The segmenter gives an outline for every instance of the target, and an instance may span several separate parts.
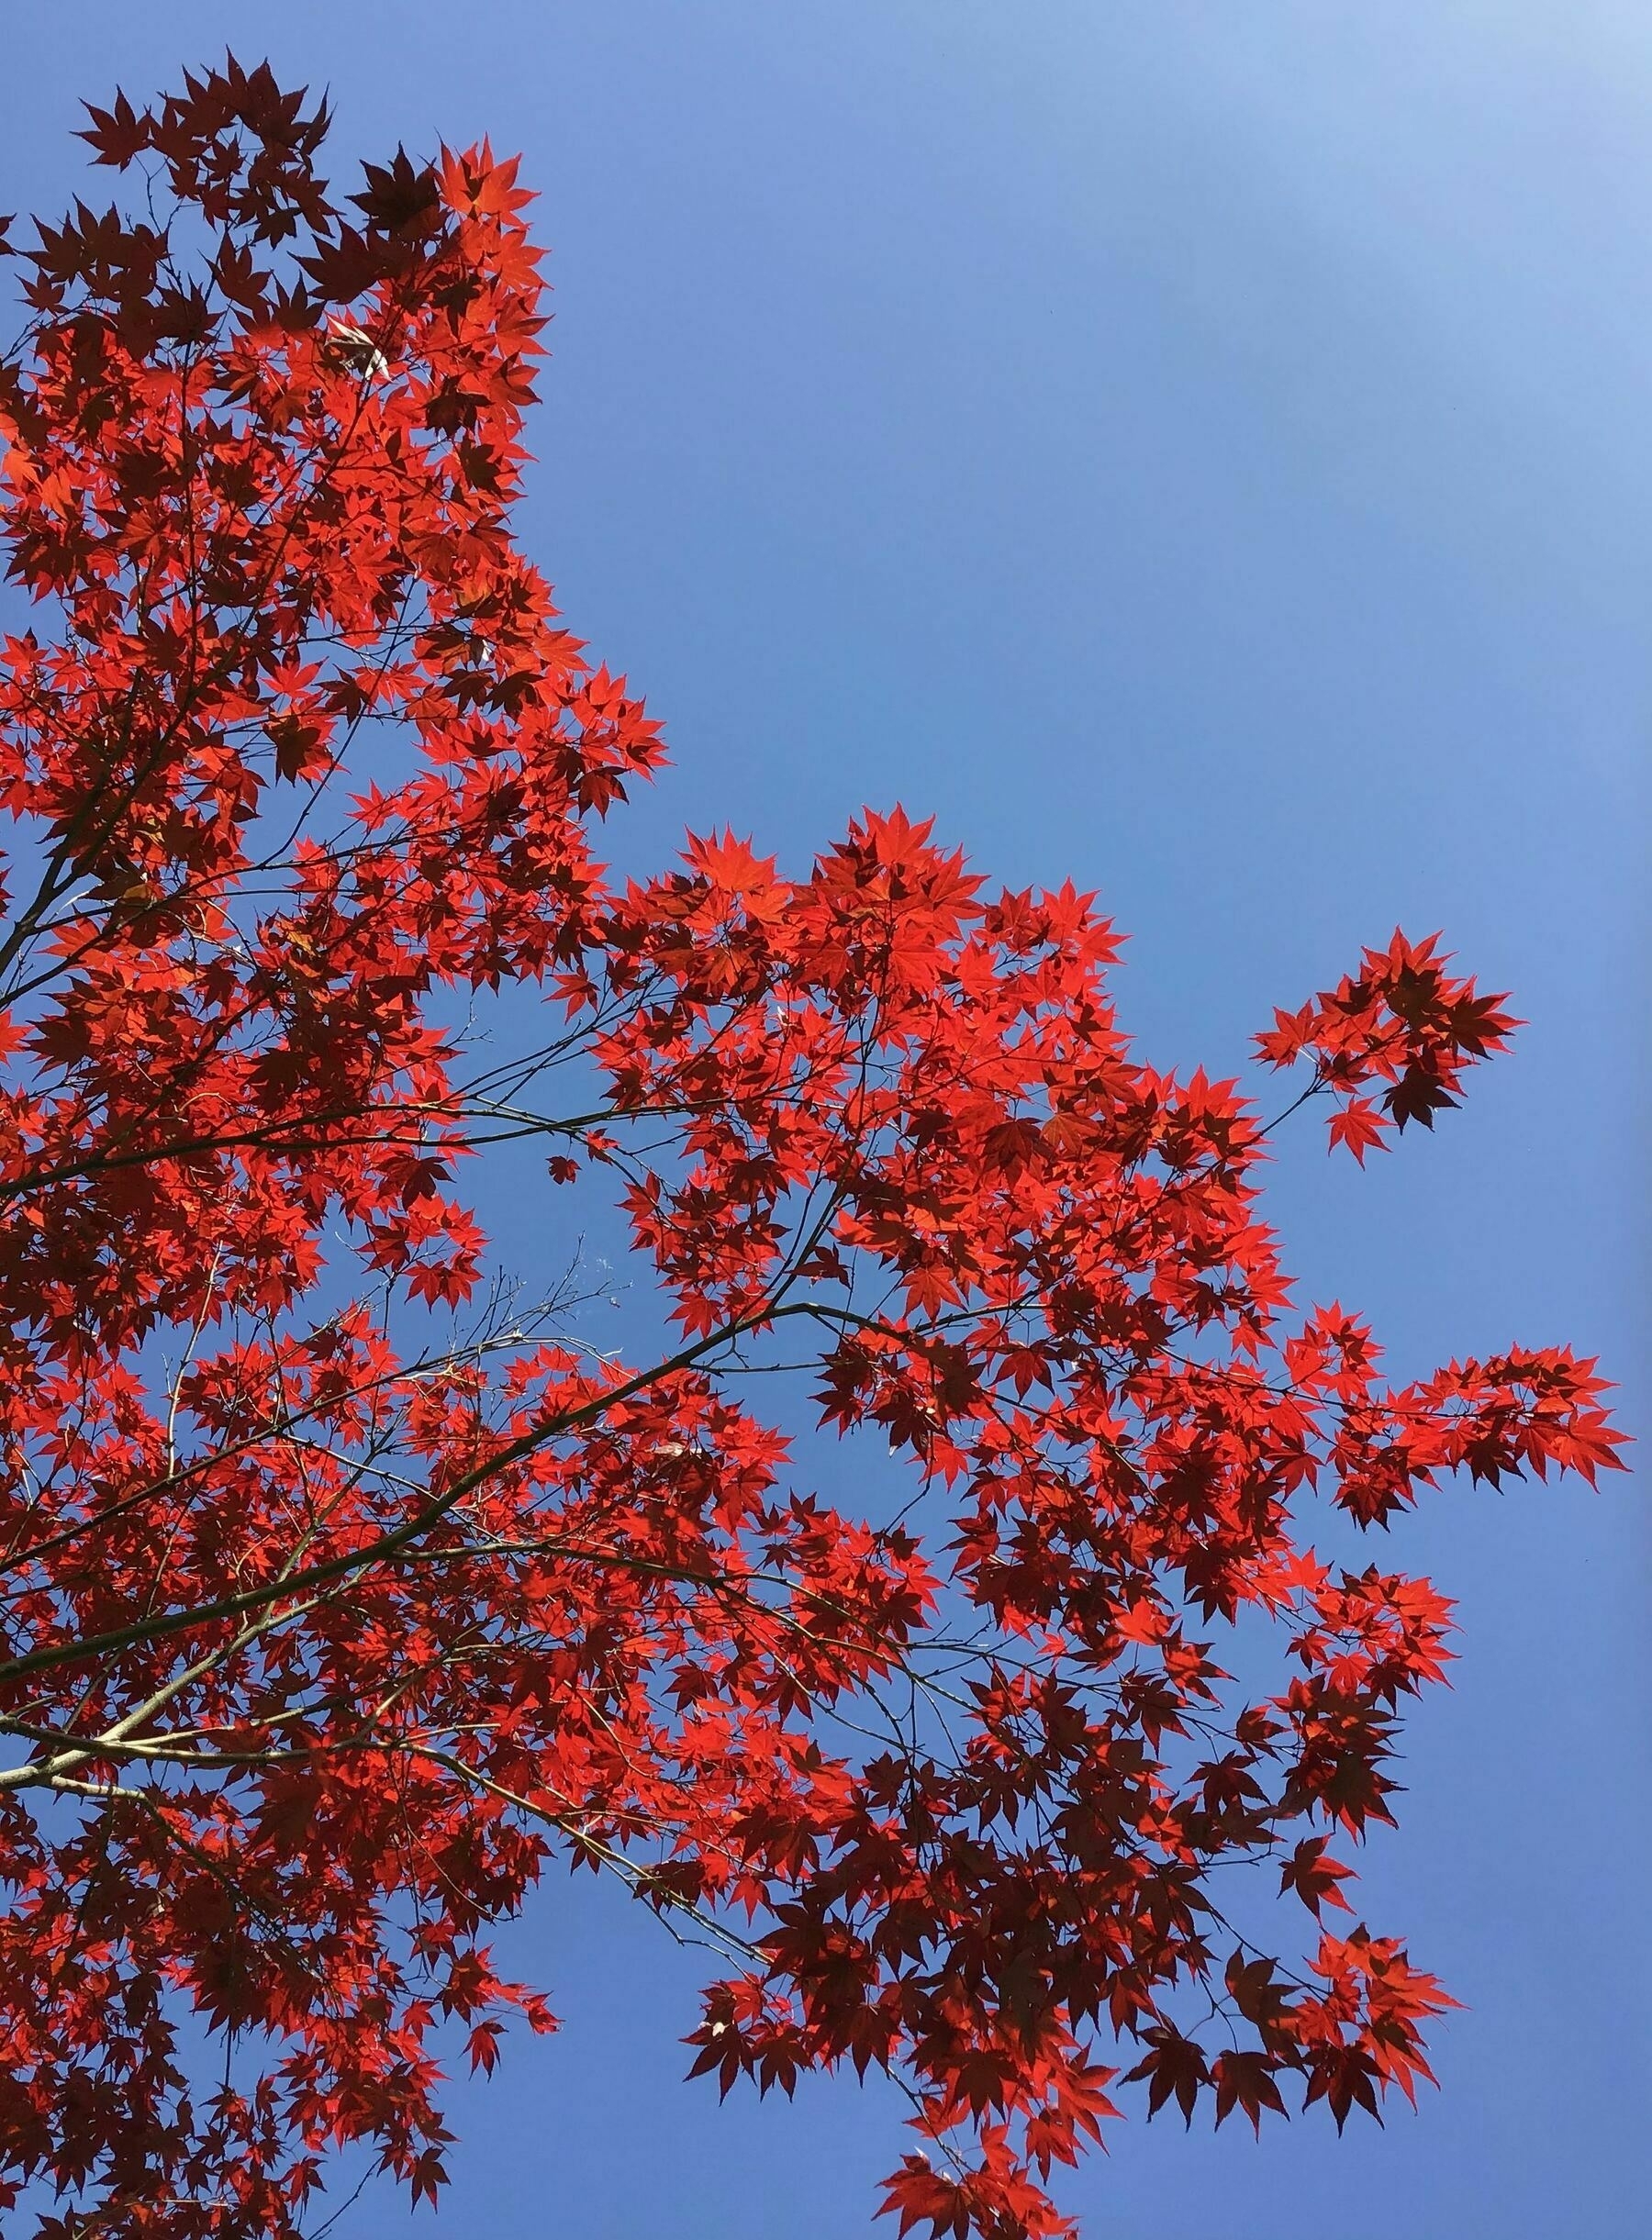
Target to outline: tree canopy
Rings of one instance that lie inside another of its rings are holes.
[[[1449,1657],[1450,1605],[1422,1578],[1321,1559],[1304,1534],[1317,1508],[1382,1526],[1437,1483],[1617,1466],[1593,1362],[1521,1346],[1396,1387],[1357,1315],[1295,1307],[1257,1194],[1274,1127],[1309,1105],[1357,1160],[1443,1112],[1517,1023],[1429,940],[1394,938],[1257,1039],[1260,1062],[1292,1077],[1270,1121],[1229,1082],[1158,1072],[1132,1055],[1108,991],[1115,938],[1086,893],[996,891],[921,820],[868,810],[796,878],[730,830],[690,838],[675,867],[622,885],[599,860],[601,823],[662,761],[657,725],[567,630],[511,529],[544,315],[517,167],[483,148],[366,165],[361,192],[336,201],[317,169],[326,109],[229,60],[151,107],[90,110],[93,155],[147,189],[105,213],[82,203],[18,256],[28,329],[0,370],[0,535],[36,626],[3,642],[0,796],[11,822],[0,937],[0,2199],[40,2198],[40,2236],[299,2234],[337,2145],[361,2143],[419,2199],[442,2185],[441,2060],[493,2068],[510,2017],[552,2028],[543,1996],[498,1972],[487,1941],[558,1862],[606,1873],[719,1949],[691,2066],[763,2090],[846,2063],[900,2080],[917,2135],[886,2187],[899,2230],[1018,2240],[1071,2233],[1045,2183],[1132,2101],[1249,2120],[1323,2101],[1336,2123],[1429,2077],[1423,2032],[1448,1994],[1354,1908],[1348,1847],[1390,1813],[1398,1717]],[[591,1193],[616,1203],[676,1332],[655,1354],[613,1358],[582,1336],[573,1240]],[[499,1281],[461,1184],[467,1158],[528,1146],[572,1274],[541,1303]],[[866,1488],[850,1510],[812,1488],[823,1458],[776,1427],[776,1378],[797,1380]]]

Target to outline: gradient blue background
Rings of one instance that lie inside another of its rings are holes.
[[[1273,1196],[1305,1293],[1368,1309],[1405,1374],[1454,1352],[1567,1339],[1608,1356],[1633,1426],[1647,1417],[1646,778],[1652,684],[1652,10],[1591,0],[838,0],[114,6],[7,10],[0,99],[0,206],[52,211],[82,184],[76,96],[147,95],[222,45],[335,93],[334,162],[481,136],[524,151],[559,289],[526,539],[561,585],[571,619],[666,719],[675,765],[616,841],[628,864],[662,861],[684,826],[731,819],[798,866],[865,800],[926,811],[1007,881],[1094,885],[1130,932],[1122,1009],[1153,1059],[1233,1072],[1274,1001],[1295,1004],[1392,928],[1435,929],[1532,1022],[1461,1114],[1361,1176],[1307,1128],[1288,1140]],[[1463,1663],[1411,1723],[1401,1834],[1369,1847],[1365,1900],[1468,2004],[1438,2039],[1442,2094],[1337,2141],[1327,2123],[1218,2136],[1133,2122],[1065,2190],[1087,2234],[1160,2240],[1623,2240],[1649,2230],[1648,1527],[1635,1484],[1581,1488],[1442,1493],[1390,1550],[1460,1599]],[[493,2086],[455,2088],[454,2185],[430,2231],[605,2240],[835,2240],[865,2230],[873,2184],[902,2145],[892,2095],[817,2083],[790,2109],[679,2084],[698,1968],[641,1914],[586,1881],[549,1883],[508,1947],[555,1996],[564,2032],[517,2049]],[[407,2230],[405,2201],[371,2185],[334,2229],[346,2240]],[[519,1265],[562,1250],[549,1215],[512,1203],[508,1256]]]

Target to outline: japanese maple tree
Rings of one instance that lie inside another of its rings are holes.
[[[796,878],[727,832],[642,886],[608,877],[600,822],[660,762],[656,726],[568,631],[511,533],[543,293],[514,165],[480,150],[372,165],[346,200],[318,175],[325,111],[230,61],[152,107],[90,111],[95,161],[135,176],[127,211],[77,206],[17,254],[28,328],[0,372],[1,519],[17,612],[0,671],[0,797],[12,824],[0,950],[0,2181],[47,2235],[291,2235],[307,2228],[333,2148],[362,2144],[419,2199],[442,2184],[441,2059],[493,2067],[508,2018],[552,2026],[541,1996],[497,1973],[487,1940],[558,1861],[608,1873],[726,1952],[692,2037],[694,2068],[765,2088],[845,2062],[902,2081],[918,2137],[887,2186],[899,2231],[1005,2236],[1070,2233],[1044,2186],[1129,2100],[1246,2117],[1323,2101],[1337,2123],[1428,2076],[1423,2032],[1447,1995],[1354,1910],[1350,1847],[1389,1811],[1397,1717],[1448,1657],[1449,1605],[1384,1561],[1334,1566],[1302,1537],[1316,1503],[1383,1525],[1435,1483],[1614,1465],[1592,1363],[1522,1347],[1394,1387],[1366,1324],[1337,1307],[1296,1313],[1256,1198],[1267,1126],[1231,1084],[1143,1065],[1114,1024],[1110,929],[1085,894],[994,892],[922,823],[869,811]],[[1398,937],[1259,1041],[1357,1157],[1443,1109],[1515,1023],[1435,948]],[[677,1331],[652,1357],[596,1352],[568,1296],[532,1310],[497,1283],[460,1184],[465,1158],[507,1141],[534,1152],[548,1234],[608,1190]],[[788,1369],[865,1462],[864,1515],[826,1501],[757,1399]]]

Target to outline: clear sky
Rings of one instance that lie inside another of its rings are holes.
[[[1305,1294],[1368,1309],[1402,1374],[1518,1339],[1602,1352],[1642,1433],[1647,1425],[1647,743],[1652,726],[1652,11],[1638,0],[642,0],[77,4],[8,9],[0,88],[0,208],[56,208],[82,185],[76,97],[145,96],[232,42],[337,99],[334,163],[482,136],[524,152],[559,290],[525,540],[560,585],[570,619],[665,719],[675,765],[619,835],[628,864],[662,862],[683,827],[730,820],[800,868],[861,804],[903,800],[1010,882],[1094,886],[1129,932],[1121,1009],[1155,1062],[1238,1071],[1249,1035],[1401,925],[1449,944],[1529,1020],[1514,1055],[1477,1076],[1469,1108],[1362,1176],[1306,1128],[1286,1142],[1273,1196]],[[1401,1833],[1369,1847],[1364,1899],[1467,2005],[1436,2042],[1443,2093],[1338,2140],[1327,2122],[1217,2135],[1133,2121],[1065,2190],[1088,2240],[1627,2240],[1648,2230],[1644,2156],[1652,2064],[1650,1533],[1635,1480],[1579,1488],[1443,1492],[1381,1552],[1460,1599],[1463,1662],[1410,1724]],[[814,2085],[789,2109],[680,2082],[698,1970],[646,1917],[582,1880],[549,1882],[507,1949],[553,1994],[564,2031],[517,2051],[491,2087],[454,2087],[454,2183],[430,2233],[599,2240],[840,2240],[866,2229],[875,2179],[901,2151],[899,2103],[848,2083]],[[345,2240],[408,2231],[405,2200],[370,2187],[333,2230]],[[549,1218],[513,1203],[508,1257],[556,1252]]]

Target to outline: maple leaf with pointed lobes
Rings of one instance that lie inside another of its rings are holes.
[[[1149,2083],[1148,2113],[1150,2119],[1174,2096],[1189,2130],[1200,2095],[1211,2081],[1211,2068],[1202,2046],[1166,2025],[1155,2025],[1142,2034],[1150,2050],[1130,2073],[1127,2081],[1145,2081]]]
[[[92,123],[77,135],[93,147],[96,162],[124,170],[152,142],[152,123],[148,114],[136,112],[124,94],[117,94],[109,110],[102,110],[89,103],[83,104]]]
[[[400,148],[389,165],[363,164],[365,190],[350,198],[377,231],[393,236],[418,236],[433,232],[441,223],[441,183],[435,166],[416,164]]]
[[[1215,2120],[1218,2127],[1236,2107],[1251,2123],[1258,2137],[1264,2112],[1286,2112],[1275,2077],[1278,2064],[1261,2050],[1221,2052],[1211,2066],[1216,2097]]]
[[[1323,1904],[1350,1911],[1349,1901],[1342,1895],[1338,1884],[1353,1876],[1353,1870],[1328,1857],[1328,1839],[1316,1837],[1301,1840],[1281,1869],[1280,1890],[1294,1891],[1318,1918]]]
[[[1328,1122],[1332,1148],[1342,1147],[1349,1150],[1362,1166],[1367,1152],[1373,1148],[1385,1148],[1387,1123],[1367,1098],[1352,1095],[1337,1110]]]
[[[1320,1562],[1291,1516],[1320,1495],[1359,1527],[1392,1521],[1454,1470],[1485,1482],[1622,1467],[1596,1365],[1554,1345],[1461,1361],[1395,1388],[1369,1328],[1334,1305],[1300,1318],[1258,1199],[1265,1131],[1233,1083],[1141,1064],[1113,1010],[1114,930],[1077,889],[996,891],[921,818],[869,808],[795,876],[726,827],[620,890],[602,863],[601,824],[663,762],[658,724],[568,630],[513,531],[544,292],[516,166],[482,147],[367,165],[347,224],[317,173],[327,110],[230,56],[141,113],[121,95],[88,115],[96,162],[152,168],[141,214],[77,206],[22,264],[32,323],[0,374],[0,542],[40,625],[0,645],[0,808],[17,829],[0,962],[0,2201],[30,2181],[131,2240],[297,2240],[328,2151],[361,2147],[417,2201],[444,2186],[441,2032],[491,2074],[512,2021],[553,2026],[539,1993],[501,1975],[486,1942],[559,1861],[617,1878],[646,1908],[743,1961],[707,1989],[693,2071],[765,2092],[848,2064],[900,2078],[922,2144],[885,2185],[899,2230],[972,2240],[1057,2240],[1074,2229],[1043,2188],[1131,2101],[1262,2122],[1289,2075],[1338,2122],[1429,2080],[1423,2033],[1451,2002],[1395,1942],[1356,1926],[1305,1953],[1295,1904],[1222,1963],[1211,1927],[1219,1869],[1335,1916],[1348,1909],[1328,1832],[1391,1817],[1400,1710],[1446,1668],[1451,1607],[1422,1579]],[[1447,1106],[1516,1022],[1401,934],[1258,1040],[1270,1065],[1307,1059],[1355,1157]],[[463,1198],[468,1162],[507,1139],[539,1144],[545,1182],[521,1210],[577,1259],[574,1191],[611,1190],[675,1341],[630,1358],[592,1354],[570,1289],[522,1309]],[[804,1490],[815,1469],[752,1402],[755,1372],[815,1391],[826,1440],[872,1432],[911,1478],[869,1515]],[[1244,1662],[1188,1636],[1189,1607],[1245,1637]]]

